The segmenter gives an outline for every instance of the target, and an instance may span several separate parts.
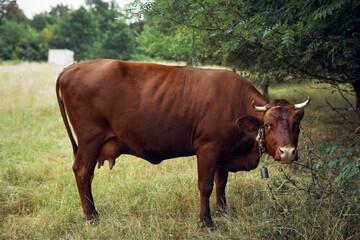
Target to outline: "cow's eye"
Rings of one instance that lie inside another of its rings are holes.
[[[266,124],[263,126],[267,129],[271,128],[270,127],[268,124]]]
[[[294,122],[294,129],[299,129],[300,125],[300,122],[296,122],[295,124]]]

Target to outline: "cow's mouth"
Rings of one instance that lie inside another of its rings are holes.
[[[277,160],[279,163],[284,164],[291,164],[295,161],[293,160]]]

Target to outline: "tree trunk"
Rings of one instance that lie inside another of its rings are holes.
[[[263,96],[267,99],[269,100],[269,94],[268,90],[269,86],[269,80],[265,79],[264,78],[264,82],[261,87]]]
[[[359,111],[360,111],[360,80],[356,80],[352,83],[352,87],[353,86],[356,97],[356,110]]]

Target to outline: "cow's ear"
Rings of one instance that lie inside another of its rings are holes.
[[[261,124],[260,120],[254,117],[250,116],[243,116],[245,117],[238,118],[236,121],[237,126],[242,130],[248,132],[252,132],[256,131],[260,128]]]
[[[299,110],[295,110],[296,115],[295,116],[297,120],[297,121],[301,121],[304,115],[304,109],[297,109]]]

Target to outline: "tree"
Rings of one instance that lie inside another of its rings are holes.
[[[197,63],[199,61],[197,57],[193,58],[193,56],[198,56],[198,54],[194,54],[193,50],[194,51],[199,51],[199,49],[193,48],[193,31],[185,28],[174,28],[165,30],[161,29],[159,30],[156,25],[147,23],[144,26],[143,30],[141,33],[136,39],[139,48],[137,49],[154,58],[158,58],[166,60],[186,61],[188,65],[192,65]]]
[[[33,27],[38,31],[42,31],[47,25],[51,25],[56,23],[57,21],[57,19],[52,15],[45,13],[42,13],[35,15],[30,23],[32,27]]]
[[[130,29],[128,25],[124,22],[119,20],[109,21],[107,25],[107,30],[104,35],[103,40],[102,46],[104,50],[104,58],[112,58],[126,60],[130,60],[130,55],[133,51],[134,47],[134,39]]]
[[[188,65],[193,65],[199,62],[201,58],[201,49],[196,47],[198,42],[198,41],[202,40],[196,37],[197,32],[192,28],[185,25],[181,25],[179,21],[173,21],[169,19],[156,10],[148,10],[144,11],[144,22],[143,31],[138,35],[136,40],[138,45],[138,49],[146,54],[150,55],[151,57],[155,57],[167,60],[186,61]],[[167,1],[162,0],[158,0],[157,4],[168,4]],[[174,2],[173,7],[178,2]],[[167,11],[172,11],[174,10],[167,9]]]
[[[1,34],[0,43],[0,59],[6,60],[17,59],[21,59],[23,51],[24,52],[25,52],[24,45],[26,36],[25,29],[19,24],[17,22],[8,20],[6,18],[2,20],[2,24],[0,26],[0,36]]]
[[[129,27],[126,23],[120,20],[121,14],[118,10],[118,6],[114,0],[110,3],[99,0],[86,0],[86,4],[90,7],[90,11],[93,13],[95,21],[99,27],[99,31],[101,32],[99,42],[95,44],[93,48],[92,57],[100,57],[121,59],[126,60],[130,59],[130,55],[133,51],[134,47],[134,39]]]
[[[260,78],[269,80],[282,79],[287,76],[291,76],[295,79],[316,79],[320,81],[329,83],[341,90],[340,84],[351,84],[357,98],[357,109],[360,109],[360,43],[360,2],[355,0],[331,0],[327,1],[303,0],[278,1],[252,0],[247,1],[229,0],[203,0],[187,1],[183,0],[175,1],[156,0],[141,6],[145,14],[156,14],[162,19],[165,26],[171,25],[191,29],[195,32],[196,40],[196,49],[202,50],[193,53],[200,55],[192,57],[204,57],[242,71],[247,71]]]
[[[57,4],[57,5],[53,7],[52,6],[50,12],[48,13],[58,19],[60,19],[70,13],[70,9],[67,5],[61,4]]]
[[[58,48],[65,48],[70,49],[74,51],[76,60],[84,60],[88,58],[91,53],[91,48],[95,43],[98,40],[99,34],[98,26],[96,22],[92,13],[87,11],[85,8],[82,7],[77,10],[73,11],[67,15],[64,16],[55,27],[54,31],[54,35],[52,41],[50,42],[50,46]]]
[[[107,30],[108,25],[109,21],[112,22],[116,19],[119,18],[120,14],[118,10],[117,9],[118,7],[115,1],[111,1],[111,4],[108,3],[101,0],[86,0],[86,3],[91,9],[99,26],[100,31],[104,34]]]
[[[110,3],[99,0],[87,0],[88,5],[92,8],[88,11],[82,7],[77,10],[70,10],[68,6],[60,4],[52,7],[50,13],[43,13],[35,15],[33,20],[22,21],[22,11],[18,7],[15,0],[0,0],[0,58],[7,60],[13,59],[40,60],[45,60],[49,48],[65,48],[74,50],[76,60],[83,60],[100,57],[117,58],[128,60],[134,48],[134,39],[128,24],[118,19],[121,15],[118,10],[115,0]]]
[[[18,22],[25,22],[26,20],[26,18],[23,12],[19,7],[16,1],[17,0],[0,0],[0,22],[5,18],[9,20],[14,20]]]
[[[7,60],[21,59],[34,60],[45,60],[45,53],[41,49],[41,44],[44,40],[43,36],[34,29],[30,27],[20,24],[13,20],[3,19],[2,23],[0,26],[0,35],[2,36],[0,39],[0,59]]]
[[[24,59],[31,61],[42,61],[47,59],[48,50],[47,45],[46,39],[42,32],[39,32],[35,29],[27,25],[26,30],[26,43],[25,41],[26,49]]]

